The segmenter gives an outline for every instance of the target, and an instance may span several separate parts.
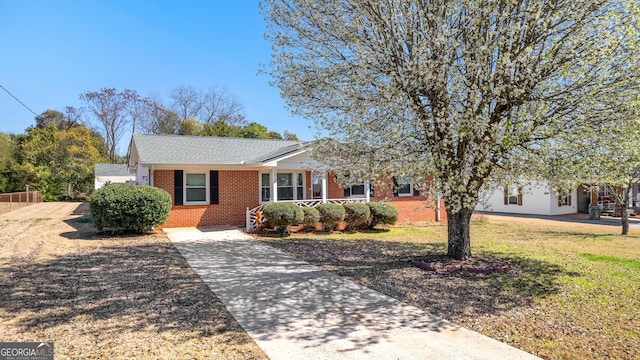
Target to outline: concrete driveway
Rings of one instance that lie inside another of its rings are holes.
[[[250,237],[236,228],[215,228],[207,229],[185,228],[181,229],[165,229],[172,242],[202,279],[221,300],[234,317],[271,359],[532,359],[536,357],[490,338],[460,327],[425,312],[285,254]]]

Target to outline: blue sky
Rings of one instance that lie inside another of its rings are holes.
[[[155,94],[165,100],[171,90],[180,85],[190,85],[203,90],[216,85],[237,96],[244,105],[248,120],[261,123],[278,132],[289,130],[304,140],[312,140],[311,122],[291,116],[279,94],[279,90],[269,85],[269,76],[257,74],[261,64],[268,64],[271,53],[270,44],[264,39],[265,23],[258,7],[258,1],[71,1],[20,1],[0,0],[0,84],[12,93],[38,114],[47,109],[63,110],[65,106],[82,106],[79,95],[87,91],[96,91],[105,87],[113,87],[119,90],[133,89],[146,96]],[[0,132],[20,133],[35,122],[32,114],[0,88]]]

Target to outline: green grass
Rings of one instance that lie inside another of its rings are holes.
[[[640,261],[635,260],[631,259],[627,259],[610,256],[599,255],[587,253],[580,254],[580,256],[586,259],[593,261],[605,262],[610,263],[623,265],[631,269],[636,270],[640,270]]]
[[[474,222],[471,229],[472,251],[476,258],[510,264],[510,270],[503,274],[478,275],[463,271],[450,274],[425,271],[411,266],[410,259],[439,262],[446,251],[447,227],[442,225],[410,228],[394,228],[389,231],[348,234],[337,233],[329,235],[299,234],[287,239],[264,238],[267,243],[391,296],[499,340],[548,359],[600,358],[639,359],[640,349],[640,232],[634,228],[628,236],[618,236],[619,228],[528,219],[489,217],[486,221]]]

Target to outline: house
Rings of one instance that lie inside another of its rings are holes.
[[[284,201],[293,202],[301,206],[312,206],[326,202],[341,203],[358,201],[363,202],[385,200],[394,205],[399,211],[399,223],[411,223],[441,219],[445,217],[444,206],[440,207],[438,214],[424,205],[427,200],[411,183],[401,183],[394,189],[373,189],[369,182],[345,188],[338,184],[327,167],[310,156],[308,145],[295,141],[168,135],[148,135],[134,134],[129,147],[128,160],[129,170],[137,175],[137,184],[154,186],[165,190],[172,196],[173,206],[166,227],[210,226],[215,225],[242,225],[252,228],[263,206],[269,202]]]
[[[95,164],[94,169],[94,189],[98,189],[108,183],[136,184],[136,175],[129,173],[127,164]]]
[[[564,189],[559,191],[550,188],[546,182],[531,182],[530,184],[522,186],[513,186],[501,189],[494,189],[484,192],[476,208],[477,211],[482,211],[508,213],[539,215],[560,215],[577,213],[579,209],[587,213],[589,209],[590,197],[589,192],[585,193],[579,189]]]
[[[523,186],[513,186],[501,189],[493,189],[484,192],[475,210],[478,211],[538,215],[563,215],[581,213],[593,215],[590,211],[591,206],[597,207],[601,213],[616,214],[616,186],[595,186],[588,184],[581,185],[576,188],[557,190],[551,188],[546,182],[539,181],[529,183]],[[628,207],[629,212],[638,212],[640,205],[640,186],[635,178],[629,194]]]

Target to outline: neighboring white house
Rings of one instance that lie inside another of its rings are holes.
[[[129,173],[127,164],[96,164],[94,168],[94,173],[95,179],[93,188],[98,189],[108,183],[136,184],[136,175]]]
[[[560,215],[577,213],[579,208],[578,204],[583,198],[576,189],[568,189],[559,192],[550,188],[547,183],[541,182],[535,182],[520,187],[514,186],[503,189],[496,189],[483,194],[479,203],[475,210],[482,211],[539,215]]]

